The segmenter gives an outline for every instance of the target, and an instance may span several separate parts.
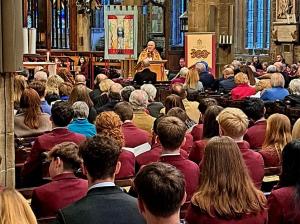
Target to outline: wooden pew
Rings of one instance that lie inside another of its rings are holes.
[[[54,220],[55,222],[56,217],[43,217],[45,218],[41,218],[37,219],[38,224],[51,224]]]

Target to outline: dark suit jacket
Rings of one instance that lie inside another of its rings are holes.
[[[295,206],[295,187],[290,186],[292,187],[285,187],[274,190],[272,192],[268,199],[269,211],[268,210],[269,216],[269,223],[272,224],[293,224],[300,223],[300,211]]]
[[[125,147],[133,148],[138,146],[147,142],[149,142],[149,133],[146,131],[137,127],[131,122],[127,122],[122,124],[122,129],[124,136],[125,143]]]
[[[151,70],[147,68],[142,71],[135,74],[133,82],[135,82],[139,85],[143,85],[145,81],[147,83],[151,82],[151,84],[155,84],[157,79],[157,74],[151,71]]]
[[[137,200],[123,192],[119,187],[98,187],[88,191],[87,196],[76,202],[70,206],[66,208],[59,211],[56,222],[54,223],[69,224],[144,224],[145,222],[143,218],[140,214],[138,210],[137,204]]]
[[[195,163],[185,158],[180,155],[166,155],[160,157],[160,161],[166,163],[170,164],[174,166],[183,173],[184,177],[185,177],[186,187],[187,198],[186,201],[190,201],[193,194],[197,189],[198,188],[200,171],[199,170],[199,166]]]
[[[37,217],[44,217],[55,216],[59,209],[61,209],[71,204],[85,196],[88,190],[88,181],[75,177],[73,173],[64,173],[54,177],[50,183],[44,185],[34,189],[31,202],[31,206],[34,212]]]
[[[228,77],[228,78],[223,80],[219,82],[219,90],[220,92],[225,91],[226,93],[231,91],[235,86],[234,77],[232,76],[233,77]]]
[[[214,81],[215,81],[213,76],[207,72],[201,72],[203,73],[199,74],[200,80],[202,82],[204,89],[207,89],[213,87]]]
[[[43,157],[42,153],[49,151],[56,145],[67,141],[72,142],[79,144],[86,140],[85,136],[80,134],[71,132],[66,128],[56,128],[51,131],[40,136],[36,139],[34,143],[30,153],[25,163],[22,171],[22,175],[24,179],[26,185],[37,185],[41,183],[42,175],[42,167]]]
[[[265,139],[266,125],[266,120],[262,120],[255,122],[255,123],[252,127],[248,128],[247,132],[244,137],[244,141],[245,140],[250,144],[250,148],[253,149],[261,149],[263,143]]]

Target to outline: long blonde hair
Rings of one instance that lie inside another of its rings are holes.
[[[193,69],[189,70],[189,71],[186,76],[185,83],[186,84],[184,84],[186,88],[191,89],[196,89],[198,84],[199,79],[199,75],[196,69]]]
[[[15,105],[18,105],[20,103],[20,99],[23,92],[26,88],[27,87],[27,83],[26,78],[22,75],[16,75],[14,78],[14,101]]]
[[[267,126],[266,130],[265,139],[262,147],[264,148],[265,147],[272,146],[279,150],[280,156],[281,152],[286,144],[292,140],[291,131],[291,124],[289,118],[285,115],[277,113],[276,113],[272,115],[267,119]]]
[[[0,194],[0,224],[37,224],[37,222],[36,218],[27,201],[26,200],[20,193],[13,189],[4,189]]]
[[[248,173],[247,168],[237,145],[230,137],[222,136],[224,137],[213,137],[208,143],[205,149],[201,177],[200,181],[201,183],[199,188],[192,198],[192,203],[200,208],[200,210],[213,217],[216,216],[232,219],[240,217],[245,214],[257,214],[266,208],[266,199],[263,193],[255,187]]]

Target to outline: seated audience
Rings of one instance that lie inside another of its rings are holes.
[[[15,189],[11,189],[7,188],[0,192],[0,223],[3,224],[37,224],[37,221],[35,216],[29,205],[28,201],[17,191]]]
[[[176,83],[180,83],[184,84],[186,79],[187,73],[188,75],[189,69],[186,67],[182,67],[179,72],[171,81],[171,85]]]
[[[201,168],[200,186],[196,193],[192,196],[191,205],[187,212],[186,221],[191,224],[210,224],[214,223],[247,224],[263,224],[267,223],[267,202],[263,193],[255,187],[245,167],[246,166],[239,149],[236,143],[230,137],[215,137],[210,140],[207,145],[204,154],[204,159]]]
[[[187,98],[187,92],[184,88],[182,84],[174,84],[172,87],[172,94],[175,94],[181,97],[184,108],[188,116],[190,118],[195,122],[198,123],[201,116],[201,114],[198,109],[198,107],[199,103],[195,101],[189,101]],[[167,111],[166,112],[167,114]]]
[[[182,101],[181,97],[175,94],[170,94],[172,95],[167,96],[165,100],[165,108],[162,109],[161,112],[166,114],[170,111],[169,110],[175,107],[181,108],[181,109],[185,110],[185,108]]]
[[[175,167],[168,164],[160,163],[153,163],[142,168],[137,175],[134,180],[134,188],[137,193],[138,197],[138,204],[140,212],[144,217],[147,223],[148,224],[164,224],[168,223],[171,224],[180,223],[180,208],[184,203],[186,199],[185,186],[185,180],[183,174],[177,169]]]
[[[120,93],[122,89],[123,88],[121,84],[117,83],[115,83],[111,85],[109,90],[108,93],[108,99],[107,103],[102,106],[103,107],[97,108],[97,112],[98,114],[105,111],[113,111],[116,104],[120,102],[121,101],[121,97]]]
[[[293,224],[300,223],[299,199],[300,192],[299,191],[300,179],[299,181],[300,165],[300,140],[294,140],[286,145],[283,150],[282,155],[282,171],[279,182],[275,189],[271,193],[268,199],[269,211],[268,209],[269,217],[269,224]]]
[[[122,122],[122,131],[124,136],[124,140],[125,142],[124,147],[134,148],[150,141],[148,132],[139,128],[134,125],[132,121],[133,117],[133,109],[131,105],[127,102],[120,102],[115,106],[114,110],[116,114],[118,114]]]
[[[256,81],[255,79],[256,71],[255,67],[245,65],[241,65],[240,68],[240,70],[241,72],[246,74],[248,78],[249,82],[249,85],[254,86],[255,86]]]
[[[42,113],[40,108],[41,102],[40,98],[38,94],[33,88],[28,88],[24,90],[21,96],[20,103],[20,109],[22,113],[16,115],[14,119],[14,132],[16,137],[22,137],[35,136],[40,135],[47,131],[50,131],[52,127],[49,114]]]
[[[293,107],[300,107],[300,79],[294,79],[290,82],[289,87],[290,94],[285,97],[284,100],[290,102],[290,106]]]
[[[266,120],[264,116],[265,114],[265,109],[263,101],[259,99],[253,98],[250,99],[243,102],[243,110],[250,120],[250,121],[253,125],[249,127],[244,137],[244,141],[245,140],[250,144],[250,148],[255,150],[256,149],[261,149],[262,146],[265,139],[266,128],[267,124]]]
[[[89,95],[92,90],[89,88],[88,89],[87,84],[86,78],[83,74],[79,74],[75,76],[75,85],[81,84],[87,87],[87,92],[88,92]]]
[[[133,86],[124,86],[126,87],[122,88],[120,93],[121,95],[121,100],[124,101],[129,102],[129,98],[131,94],[135,89]]]
[[[288,90],[284,88],[285,82],[283,75],[279,73],[273,73],[270,80],[272,88],[268,89],[265,89],[261,95],[261,99],[265,101],[271,101],[282,100],[289,94]]]
[[[263,80],[259,80],[256,84],[255,86],[256,92],[256,94],[251,96],[251,97],[256,98],[260,98],[261,96],[261,95],[265,89],[271,88],[271,84],[270,79],[261,79]]]
[[[59,87],[64,81],[60,76],[56,75],[50,75],[48,79],[46,85],[46,94],[45,98],[49,105],[52,105],[52,103],[58,100],[60,100],[59,91]]]
[[[196,62],[195,68],[199,75],[199,78],[204,88],[204,89],[208,89],[212,88],[213,85],[215,80],[214,81],[214,77],[210,74],[206,65],[202,62],[198,62],[197,64]]]
[[[80,146],[79,153],[83,160],[83,171],[86,175],[88,179],[88,184],[89,188],[87,196],[76,202],[70,206],[59,211],[57,218],[56,223],[69,224],[76,224],[115,223],[126,223],[143,224],[145,223],[142,217],[139,213],[137,205],[137,200],[127,194],[114,184],[115,175],[119,172],[121,165],[118,160],[121,152],[121,146],[118,141],[112,137],[105,135],[98,135],[87,140],[84,144]],[[113,113],[111,112],[103,112],[106,113]]]
[[[100,91],[101,94],[96,97],[93,102],[95,102],[94,103],[96,110],[104,105],[108,102],[108,94],[110,87],[115,83],[110,79],[103,79],[105,80],[101,81],[99,85]]]
[[[220,106],[214,105],[216,106],[209,106],[206,110],[204,114],[203,125],[203,136],[201,140],[194,141],[194,143],[191,151],[188,158],[198,164],[202,161],[204,153],[205,148],[207,143],[212,137],[219,136],[219,125],[216,119],[219,114],[219,113],[224,109]]]
[[[150,68],[150,61],[148,59],[144,59],[141,63],[141,65],[142,71],[136,73],[134,77],[133,82],[137,84],[138,85],[142,85],[146,83],[155,84],[157,79],[157,75],[156,73],[151,71]]]
[[[99,97],[100,97],[101,93],[102,93],[100,89],[100,84],[103,80],[107,79],[107,76],[104,74],[98,74],[95,79],[94,82],[94,88],[89,94],[89,95],[95,106],[96,108],[97,103],[96,99]]]
[[[29,87],[35,90],[38,94],[40,98],[41,102],[40,106],[43,113],[47,113],[47,114],[51,115],[51,107],[45,99],[45,95],[46,95],[45,89],[46,87],[44,82],[38,81],[34,81],[30,83]]]
[[[256,92],[255,88],[249,86],[249,80],[247,74],[240,72],[239,73],[235,75],[234,79],[236,86],[236,87],[232,89],[231,94],[231,98],[234,100],[241,100],[245,98],[255,94]]]
[[[224,79],[219,82],[219,91],[222,92],[228,93],[235,87],[234,76],[234,70],[231,68],[226,68],[225,70],[224,68],[223,75]]]
[[[291,131],[291,124],[289,118],[285,115],[276,113],[271,115],[267,120],[267,124],[265,138],[262,148],[259,152],[262,156],[264,160],[265,168],[276,167],[281,166],[282,158],[281,154],[283,149],[286,144],[292,140]],[[265,173],[266,175],[275,174],[279,174],[281,169],[277,169],[271,170]]]
[[[124,136],[121,129],[122,123],[120,118],[115,112],[109,111],[107,112],[103,112],[98,115],[95,122],[97,133],[98,134],[100,134],[110,136],[114,138],[117,142],[120,147],[124,147]],[[121,152],[119,160],[120,161],[122,166],[121,167],[119,171],[116,175],[116,179],[124,179],[135,176],[135,157],[133,153],[129,151],[122,149]]]
[[[50,183],[44,185],[34,189],[31,202],[31,206],[34,212],[37,217],[48,217],[55,216],[59,209],[61,209],[69,205],[85,196],[87,192],[88,188],[88,184],[86,180],[81,179],[77,178],[74,174],[80,167],[82,162],[78,155],[78,147],[75,143],[69,142],[64,142],[53,147],[48,154],[48,159],[50,160],[49,173],[52,180]]]
[[[154,85],[150,84],[145,84],[141,86],[141,90],[145,91],[146,92],[148,96],[148,100],[149,102],[147,106],[147,111],[148,109],[149,113],[151,116],[156,118],[159,115],[160,111],[164,106],[161,102],[157,102],[155,101],[157,90]]]
[[[93,103],[89,96],[88,92],[87,91],[87,87],[81,84],[75,85],[72,91],[68,100],[69,105],[72,106],[75,102],[80,101],[84,101],[89,107],[89,113],[88,120],[90,123],[94,123],[95,119],[96,119],[97,113]]]
[[[170,164],[174,166],[178,169],[184,174],[186,183],[187,201],[191,199],[192,195],[196,190],[198,186],[199,174],[199,168],[197,164],[183,157],[180,153],[180,149],[182,145],[184,145],[185,138],[186,128],[185,124],[178,118],[174,117],[163,117],[159,122],[157,127],[158,139],[162,146],[162,153],[159,161]]]
[[[150,115],[146,112],[146,110],[148,103],[148,96],[146,92],[142,90],[136,90],[131,93],[129,100],[129,103],[132,105],[134,112],[133,111],[134,116],[132,120],[133,122],[137,127],[142,129],[148,132],[150,137],[151,135],[152,128],[155,118]]]
[[[39,71],[37,71],[34,75],[34,81],[36,81],[47,82],[48,78],[48,76],[46,72],[41,70]]]
[[[73,75],[71,73],[69,68],[64,67],[60,67],[59,69],[58,67],[57,75],[61,77],[64,81],[64,82],[68,82],[74,85],[75,83],[75,81]]]
[[[74,113],[73,119],[68,126],[68,129],[73,132],[81,134],[87,137],[87,138],[96,135],[96,130],[95,125],[90,123],[87,119],[89,114],[89,108],[87,104],[83,101],[76,101],[72,106]]]
[[[68,101],[69,100],[69,96],[70,96],[73,89],[73,85],[72,84],[68,82],[63,82],[65,83],[61,83],[59,86],[59,93],[60,99],[64,101]]]
[[[201,115],[202,115],[204,115],[207,108],[210,106],[218,105],[218,103],[216,99],[212,98],[202,98],[204,99],[200,99],[199,102],[198,110],[199,110]],[[192,136],[193,136],[193,140],[196,141],[201,140],[203,137],[203,116],[201,116],[201,119],[199,120],[199,124],[198,124],[195,126],[193,128],[191,132]]]
[[[199,78],[199,75],[196,69],[190,69],[187,74],[186,77],[184,84],[184,88],[185,88],[188,94],[196,94],[200,92],[204,91],[204,88],[202,83]]]
[[[14,77],[14,90],[13,94],[14,102],[14,107],[15,111],[19,110],[20,106],[20,99],[22,94],[27,87],[28,86],[26,78],[22,75],[17,75],[15,76]]]
[[[240,149],[243,158],[248,169],[248,171],[256,187],[260,189],[264,175],[264,162],[262,156],[258,153],[251,150],[248,142],[243,141],[243,137],[246,133],[249,121],[247,117],[240,109],[227,107],[218,115],[217,120],[219,124],[220,130],[220,136],[228,136],[232,138],[236,142]]]
[[[36,186],[42,183],[43,157],[43,153],[51,150],[54,146],[63,142],[69,141],[78,144],[82,142],[86,139],[83,135],[71,132],[67,129],[67,125],[71,122],[74,113],[72,108],[65,102],[55,102],[51,109],[51,119],[53,128],[51,132],[46,133],[38,137],[35,141],[28,157],[25,163],[22,171],[22,175],[24,179],[24,184]]]

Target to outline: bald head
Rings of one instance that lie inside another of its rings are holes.
[[[76,75],[75,80],[76,84],[82,84],[86,85],[86,79],[84,75],[78,74],[80,75]]]

